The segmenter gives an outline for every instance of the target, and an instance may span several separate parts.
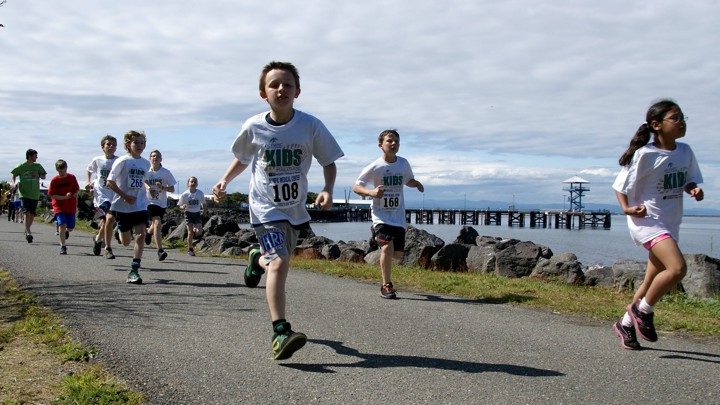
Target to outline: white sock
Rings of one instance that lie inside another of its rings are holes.
[[[633,323],[629,314],[629,313],[626,312],[623,317],[621,321],[621,324],[626,327],[633,327]]]
[[[650,314],[654,312],[654,307],[650,305],[646,302],[645,297],[644,299],[643,297],[638,306],[639,311],[640,311],[646,314]]]

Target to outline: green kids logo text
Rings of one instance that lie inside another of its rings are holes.
[[[302,159],[303,152],[302,149],[269,149],[265,150],[264,159],[267,163],[268,167],[295,167],[300,166]]]
[[[383,185],[386,186],[400,186],[404,184],[402,175],[389,175],[387,176],[383,176]]]

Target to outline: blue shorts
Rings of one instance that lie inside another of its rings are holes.
[[[69,230],[73,230],[75,227],[76,218],[75,214],[65,213],[56,213],[54,217],[55,221],[58,226],[65,226]]]

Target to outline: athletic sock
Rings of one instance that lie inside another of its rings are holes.
[[[646,314],[650,314],[654,312],[654,307],[646,302],[645,297],[644,299],[643,297],[638,306],[639,311],[640,311]]]
[[[626,327],[632,327],[633,325],[633,323],[629,313],[626,312],[623,317],[621,321],[621,324]]]

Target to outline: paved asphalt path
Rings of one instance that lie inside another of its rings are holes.
[[[307,334],[310,342],[287,361],[272,361],[270,343],[271,328],[264,296],[264,277],[258,289],[245,288],[241,277],[245,261],[220,258],[190,257],[179,251],[170,251],[168,259],[160,263],[154,250],[147,251],[140,270],[145,284],[138,286],[124,283],[131,262],[130,248],[115,247],[116,261],[91,255],[91,235],[74,231],[69,240],[67,257],[59,255],[54,228],[38,222],[34,226],[35,243],[25,243],[21,224],[0,221],[0,263],[45,304],[61,314],[77,339],[100,350],[97,360],[115,374],[125,378],[153,404],[310,403],[680,403],[719,403],[720,345],[717,341],[696,340],[678,334],[660,333],[660,340],[639,353],[621,349],[608,321],[599,322],[514,307],[445,296],[403,292],[400,286],[399,300],[381,300],[377,285],[296,270],[289,276],[289,318],[294,328]]]

